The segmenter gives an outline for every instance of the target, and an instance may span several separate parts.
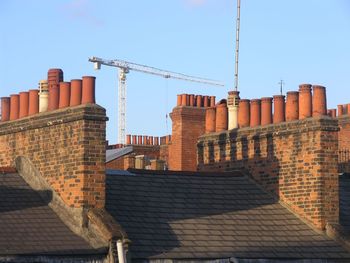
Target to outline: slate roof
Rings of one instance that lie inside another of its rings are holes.
[[[130,249],[133,260],[156,259],[220,259],[234,257],[244,259],[343,259],[350,263],[350,254],[337,243],[326,236],[316,232],[260,188],[251,180],[239,173],[229,175],[217,175],[153,174],[124,174],[107,171],[106,188],[106,209],[121,225],[127,233],[132,243]]]
[[[50,200],[43,200],[38,193],[33,190],[19,175],[14,174],[0,174],[0,257],[6,256],[33,255],[37,256],[40,255],[63,255],[67,256],[92,254],[96,255],[101,253],[92,248],[85,240],[71,232],[68,228],[47,205]]]

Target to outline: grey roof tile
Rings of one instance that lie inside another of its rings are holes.
[[[99,253],[90,246],[85,240],[71,232],[68,228],[48,206],[48,200],[44,201],[39,194],[30,188],[18,174],[0,174],[0,255],[52,255],[76,254],[79,255],[84,251],[84,253]]]
[[[125,175],[121,174],[107,175],[107,193],[106,208],[123,227],[132,241],[131,252],[134,259],[158,258],[187,259],[203,258],[212,259],[232,257],[245,258],[301,258],[309,257],[326,258],[330,257],[350,259],[350,254],[339,245],[329,238],[314,231],[247,178],[238,173],[229,176],[225,175],[188,175],[180,173],[178,174],[143,174]]]

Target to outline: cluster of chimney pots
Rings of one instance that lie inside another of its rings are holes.
[[[300,120],[311,117],[325,116],[336,117],[337,113],[336,109],[327,110],[326,88],[319,85],[301,84],[298,91],[288,91],[286,101],[284,95],[276,95],[272,97],[264,97],[260,99],[243,99],[239,100],[238,111],[238,128],[255,127],[263,125],[276,124],[283,122],[290,121]],[[223,99],[215,105],[215,96],[207,96],[182,94],[177,96],[177,106],[206,107],[206,114],[205,129],[207,133],[224,131],[228,129],[228,118],[229,113],[227,100]],[[338,105],[338,115],[350,114],[350,104]]]
[[[41,80],[39,83],[39,89],[34,89],[16,94],[10,95],[10,97],[1,97],[1,122],[10,121],[37,114],[42,112],[51,111],[58,109],[75,106],[82,104],[95,103],[95,77],[91,76],[83,76],[82,79],[74,79],[69,82],[64,82],[63,77],[63,71],[60,69],[49,69],[47,80]]]
[[[151,136],[141,135],[132,135],[128,134],[126,137],[126,144],[129,145],[147,145],[151,146],[158,145],[165,145],[169,143],[171,139],[171,135],[164,136],[160,137]]]

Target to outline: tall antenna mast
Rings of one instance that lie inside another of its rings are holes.
[[[235,83],[234,90],[237,91],[238,91],[238,71],[239,53],[239,44],[240,26],[240,0],[237,0],[237,12],[236,29],[236,41],[235,58]]]
[[[237,0],[237,13],[236,34],[236,39],[235,60],[235,79],[234,90],[228,92],[228,98],[227,102],[228,108],[228,128],[229,130],[239,128],[238,119],[239,96],[238,87],[238,70],[239,48],[239,43],[240,21],[240,0]]]

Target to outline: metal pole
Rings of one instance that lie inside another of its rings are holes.
[[[235,91],[238,91],[238,71],[239,53],[239,42],[240,24],[240,0],[237,0],[237,13],[236,30],[236,42],[235,59],[235,88],[234,86]]]

